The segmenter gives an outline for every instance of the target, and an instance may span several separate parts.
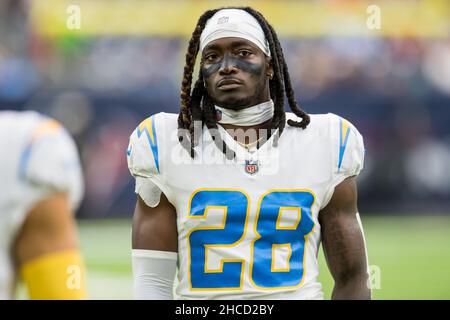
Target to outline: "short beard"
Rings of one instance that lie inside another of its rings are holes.
[[[229,100],[218,103],[219,102],[214,101],[215,105],[216,105],[223,108],[232,110],[237,111],[245,109],[253,106],[258,104],[258,101],[262,100],[261,99],[261,93],[262,91],[260,86],[257,86],[253,95],[240,99],[233,100]]]

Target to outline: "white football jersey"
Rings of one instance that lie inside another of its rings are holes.
[[[177,213],[178,241],[178,285],[176,292],[180,299],[323,299],[321,285],[317,280],[319,271],[317,258],[320,241],[321,227],[318,221],[318,215],[331,199],[335,187],[347,177],[358,175],[363,166],[364,154],[363,140],[357,129],[346,120],[333,114],[311,115],[311,122],[305,130],[287,125],[279,139],[277,147],[273,142],[275,134],[258,149],[248,150],[236,142],[228,132],[219,125],[219,133],[230,148],[237,152],[234,160],[225,160],[223,154],[212,141],[211,131],[204,129],[194,160],[177,140],[177,114],[159,113],[143,121],[130,137],[130,145],[127,153],[130,172],[136,179],[136,192],[146,201],[151,184],[158,186],[175,208]],[[286,119],[301,120],[289,112]]]
[[[35,112],[0,111],[0,148],[1,152],[0,171],[0,299],[9,299],[13,297],[15,280],[17,275],[13,265],[11,254],[12,245],[28,213],[37,202],[56,192],[67,192],[73,209],[77,207],[82,197],[83,191],[83,178],[77,150],[74,142],[67,132],[54,120],[41,115]]]

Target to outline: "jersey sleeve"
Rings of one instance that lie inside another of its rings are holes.
[[[332,170],[331,175],[331,181],[330,186],[325,204],[329,202],[333,194],[335,187],[348,177],[358,176],[363,169],[365,152],[363,137],[356,128],[356,127],[347,120],[334,114],[330,114],[330,124],[329,128],[330,132],[329,137],[331,141],[330,145],[332,149],[331,154],[331,166]]]
[[[334,167],[336,178],[342,178],[344,179],[351,176],[358,176],[364,167],[364,161],[365,149],[362,135],[359,132],[348,120],[338,117],[334,126],[334,133],[339,136],[333,138],[333,140],[338,141],[338,146],[334,145],[335,151],[335,159],[336,167]]]
[[[55,121],[50,119],[42,125],[33,137],[26,153],[26,162],[21,176],[34,188],[38,188],[46,194],[60,192],[64,192],[68,194],[72,210],[77,209],[83,197],[84,191],[84,181],[78,151],[74,141],[67,131]]]
[[[149,207],[156,207],[159,203],[162,191],[169,198],[170,191],[166,184],[162,170],[160,160],[163,158],[162,155],[164,139],[164,119],[161,114],[156,114],[142,121],[139,125],[133,132],[130,137],[129,145],[127,151],[127,161],[129,170],[131,174],[135,179],[135,191]]]

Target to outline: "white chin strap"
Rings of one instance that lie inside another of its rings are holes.
[[[216,114],[217,120],[219,124],[229,124],[239,126],[252,126],[261,124],[273,118],[274,114],[274,104],[272,100],[247,108],[238,111],[215,106],[216,110]]]

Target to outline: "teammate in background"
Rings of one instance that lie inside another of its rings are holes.
[[[16,297],[15,290],[18,278],[23,279],[30,299],[86,299],[83,262],[79,251],[76,226],[73,214],[83,195],[83,179],[76,147],[71,137],[58,122],[34,112],[0,111],[0,149],[2,150],[0,166],[0,299],[11,299]]]
[[[134,214],[132,237],[132,261],[136,299],[171,299],[175,272],[178,268],[178,285],[176,292],[181,299],[324,299],[317,277],[319,272],[317,254],[321,240],[334,282],[333,299],[371,299],[371,291],[368,285],[368,264],[363,233],[357,209],[357,187],[355,178],[363,168],[364,151],[363,140],[356,128],[344,119],[333,114],[308,115],[296,104],[288,70],[277,35],[261,14],[250,8],[208,10],[200,18],[189,43],[181,90],[181,111],[179,115],[160,113],[147,119],[132,133],[127,153],[129,169],[136,180],[137,203]],[[192,79],[196,56],[201,53],[200,74],[193,86]],[[285,95],[293,113],[284,113]]]

